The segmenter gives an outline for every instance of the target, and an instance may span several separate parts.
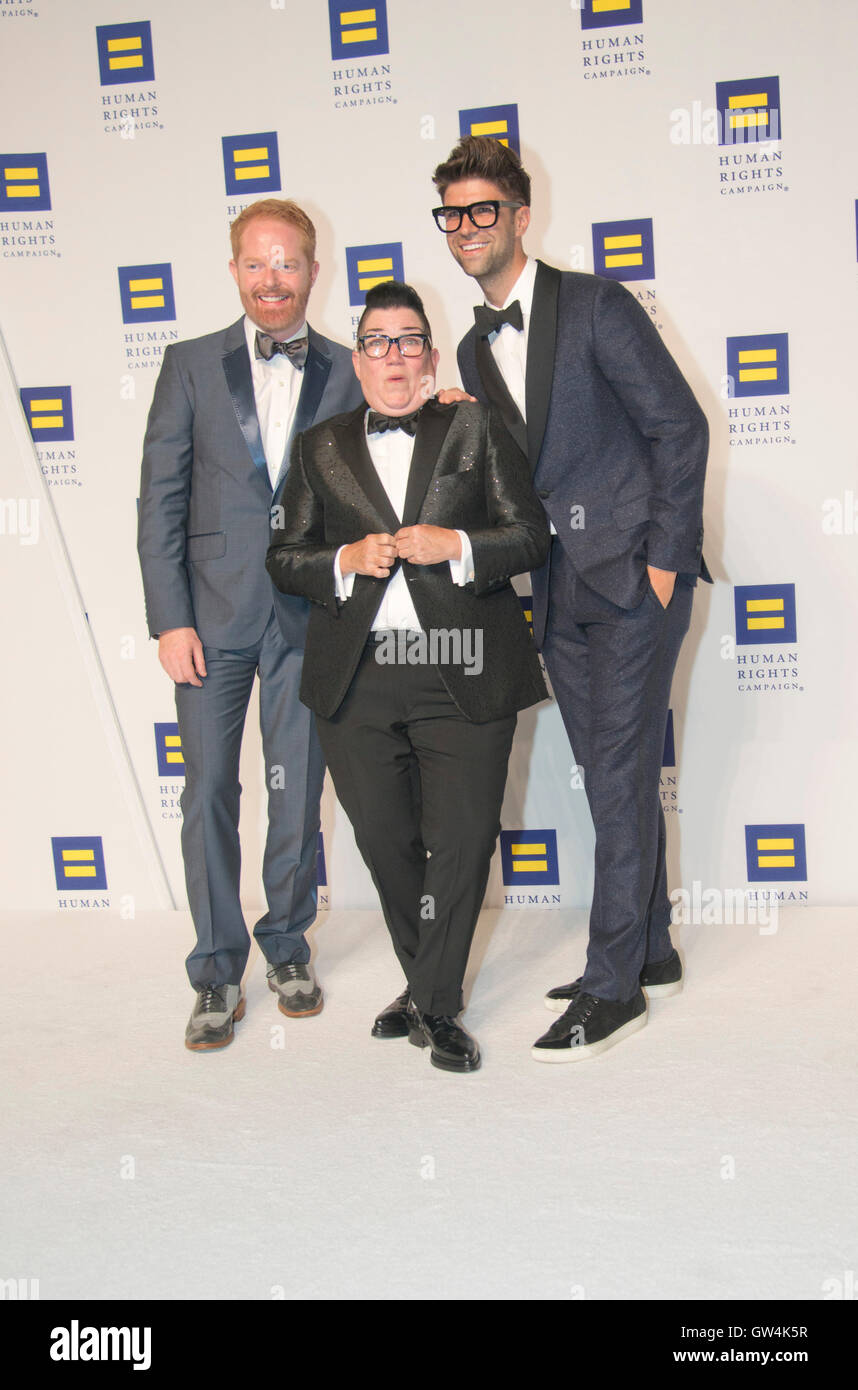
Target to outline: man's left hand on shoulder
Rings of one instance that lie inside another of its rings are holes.
[[[667,608],[673,595],[676,577],[676,572],[668,571],[648,565],[647,569],[650,582],[663,608]]]
[[[437,393],[437,399],[439,403],[443,405],[460,403],[466,401],[476,403],[476,397],[470,395],[460,388],[442,388]]]

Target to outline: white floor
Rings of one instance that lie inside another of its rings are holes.
[[[279,1015],[255,949],[246,981],[248,1010],[229,1049],[204,1055],[187,1053],[182,1036],[192,1000],[182,964],[191,936],[186,914],[149,914],[129,923],[108,915],[0,916],[5,966],[4,1114],[11,1133],[3,1148],[0,1278],[38,1279],[40,1298],[383,1299],[821,1299],[825,1287],[857,1270],[855,1040],[858,939],[854,909],[784,910],[775,935],[751,926],[688,926],[678,931],[688,982],[679,998],[651,1002],[648,1027],[603,1056],[585,1064],[545,1066],[530,1060],[529,1045],[553,1020],[540,1001],[545,989],[581,973],[585,928],[584,913],[486,912],[472,954],[470,1004],[464,1019],[483,1046],[483,1070],[471,1076],[445,1075],[405,1040],[378,1042],[368,1035],[374,1014],[401,989],[401,976],[377,913],[331,912],[314,929],[315,958],[327,1005],[319,1017],[294,1022]]]

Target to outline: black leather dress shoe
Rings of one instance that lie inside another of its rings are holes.
[[[473,1072],[481,1066],[481,1059],[478,1044],[454,1016],[421,1013],[411,1001],[407,1016],[409,1042],[415,1046],[431,1048],[430,1060],[432,1065],[440,1069],[457,1072]]]
[[[377,1016],[371,1030],[371,1036],[381,1039],[407,1037],[409,1032],[407,1013],[411,993],[407,987],[394,1001]]]

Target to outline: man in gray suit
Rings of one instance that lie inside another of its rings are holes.
[[[464,388],[499,410],[510,433],[528,455],[533,480],[554,532],[547,562],[533,573],[533,626],[584,783],[596,833],[595,880],[586,968],[582,977],[549,991],[544,1003],[563,1016],[535,1044],[531,1054],[541,1062],[575,1061],[597,1055],[647,1023],[646,996],[674,994],[681,988],[682,967],[669,935],[670,914],[659,781],[672,675],[690,615],[696,577],[709,578],[702,556],[702,503],[708,439],[706,419],[650,319],[623,285],[606,277],[558,271],[526,255],[521,242],[530,218],[530,179],[513,150],[488,137],[466,137],[435,171],[434,182],[443,205],[433,213],[455,259],[478,283],[485,299],[458,350]]]
[[[291,437],[315,423],[355,405],[362,399],[348,350],[319,335],[306,323],[307,301],[318,272],[313,223],[292,201],[266,198],[247,207],[231,225],[232,272],[246,314],[227,329],[167,348],[148,420],[143,456],[138,544],[150,634],[159,641],[159,660],[174,683],[179,730],[186,771],[183,810],[182,849],[196,943],[185,964],[197,996],[184,1041],[194,1051],[227,1046],[246,1005],[239,989],[250,945],[240,903],[239,756],[245,717],[255,677],[260,679],[260,722],[268,788],[268,830],[262,871],[268,909],[254,929],[281,1012],[292,1018],[317,1014],[323,1006],[305,935],[316,913],[316,861],[324,764],[310,713],[298,698],[308,607],[304,600],[276,592],[264,569],[273,491],[287,467]]]

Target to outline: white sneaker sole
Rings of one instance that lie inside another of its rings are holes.
[[[643,1028],[647,1022],[647,1013],[644,1012],[621,1027],[605,1038],[597,1042],[561,1049],[545,1049],[533,1047],[530,1055],[537,1061],[551,1063],[561,1063],[588,1059],[599,1055],[632,1034]]]

